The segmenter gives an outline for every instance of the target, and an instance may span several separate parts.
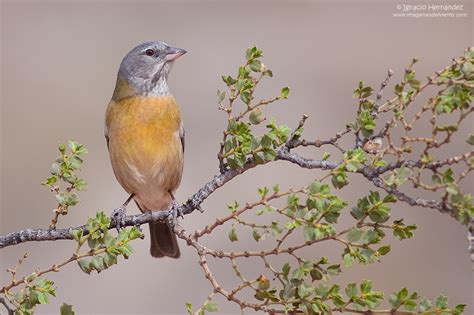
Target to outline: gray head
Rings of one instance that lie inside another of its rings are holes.
[[[119,70],[117,84],[114,94],[130,94],[132,89],[135,93],[133,94],[153,95],[157,96],[168,95],[169,93],[167,82],[167,78],[173,62],[182,55],[187,52],[183,49],[171,47],[165,43],[157,41],[151,41],[139,45],[132,49],[123,59]],[[125,92],[123,89],[129,90]]]

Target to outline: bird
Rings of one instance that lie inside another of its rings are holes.
[[[124,56],[119,68],[115,88],[105,113],[105,136],[114,175],[129,197],[118,211],[123,215],[130,200],[134,200],[141,212],[169,209],[174,202],[174,194],[180,184],[183,172],[184,158],[185,134],[179,106],[168,87],[168,76],[175,60],[187,52],[183,49],[172,47],[161,41],[149,41],[135,47]],[[157,258],[163,257],[180,258],[180,252],[176,236],[169,224],[165,222],[149,222],[151,243],[150,248],[151,256]]]

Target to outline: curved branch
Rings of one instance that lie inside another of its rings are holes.
[[[31,241],[44,241],[67,240],[73,239],[72,230],[79,229],[83,229],[83,235],[87,235],[89,231],[85,225],[74,228],[54,229],[26,229],[0,236],[0,249],[9,246]],[[227,170],[221,174],[217,175],[194,194],[182,205],[175,210],[184,215],[191,213],[196,209],[200,209],[201,203],[210,196],[213,192],[238,175],[256,166],[252,161],[248,161],[242,168],[235,170]],[[155,211],[134,215],[126,216],[123,226],[136,226],[151,222],[166,220],[170,215],[170,210],[166,211]],[[116,221],[112,219],[109,229],[116,228]]]
[[[190,214],[196,209],[200,210],[202,203],[215,191],[237,176],[258,165],[250,158],[245,165],[239,169],[228,169],[216,176],[195,193],[183,204],[176,209],[180,213],[184,215]],[[83,225],[75,228],[53,229],[26,229],[0,236],[0,249],[9,246],[32,241],[44,241],[67,240],[74,239],[71,232],[75,229],[82,229],[84,235],[88,234],[87,226]],[[447,213],[454,218],[454,211],[446,206],[445,204],[434,200],[427,200],[420,198],[413,198],[394,188],[387,187],[378,176],[387,171],[396,168],[397,164],[390,164],[389,166],[382,168],[375,169],[365,166],[357,171],[376,186],[396,196],[398,200],[406,202],[413,206],[418,206],[436,209],[443,213]],[[304,168],[313,169],[331,170],[338,167],[341,163],[325,160],[318,160],[306,158],[290,151],[287,146],[284,146],[277,151],[276,160],[281,160],[290,162]],[[171,210],[166,211],[155,211],[134,215],[126,216],[123,226],[139,226],[150,222],[165,221],[171,214]],[[470,152],[461,156],[429,164],[432,168],[437,168],[444,165],[456,163],[462,160],[467,160],[474,152]],[[112,229],[116,227],[115,219],[112,218],[112,222],[108,229]],[[411,161],[406,162],[410,166],[417,166],[419,162]]]
[[[395,188],[389,187],[384,184],[382,179],[378,177],[373,177],[375,178],[370,179],[375,186],[380,188],[384,190],[388,193],[393,194],[398,200],[406,202],[412,206],[416,206],[428,208],[436,209],[443,213],[449,214],[451,217],[455,218],[453,209],[448,208],[444,203],[434,200],[429,200],[421,198],[417,198],[411,197],[406,194]]]

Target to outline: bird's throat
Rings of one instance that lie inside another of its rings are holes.
[[[161,75],[157,80],[151,79],[134,78],[129,80],[123,79],[119,74],[116,84],[114,92],[111,100],[117,101],[126,98],[137,96],[167,96],[171,95],[169,89],[166,77]]]

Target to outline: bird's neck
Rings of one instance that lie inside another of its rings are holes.
[[[166,76],[160,76],[157,80],[151,79],[146,79],[135,77],[124,79],[119,74],[117,80],[114,92],[111,100],[117,101],[126,98],[136,96],[153,96],[157,97],[162,96],[167,96],[171,95],[168,85]]]

